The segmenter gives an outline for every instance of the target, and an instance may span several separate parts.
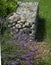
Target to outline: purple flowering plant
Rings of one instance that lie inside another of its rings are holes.
[[[34,60],[34,56],[36,53],[38,49],[37,48],[32,50],[29,48],[30,46],[35,44],[35,42],[33,40],[32,36],[31,36],[26,33],[25,34],[22,30],[22,32],[20,32],[16,34],[13,33],[13,35],[10,34],[8,39],[7,41],[5,36],[2,40],[2,46],[1,51],[2,52],[1,57],[2,65],[25,65],[23,64],[29,65],[34,65],[35,64]],[[3,43],[4,40],[6,41],[4,42]],[[4,39],[4,38],[5,38],[6,39]],[[30,42],[30,43],[29,44],[29,42]],[[23,63],[23,62],[24,62],[25,63]]]

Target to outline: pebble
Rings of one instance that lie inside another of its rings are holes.
[[[11,27],[11,25],[8,25],[8,27]]]
[[[17,20],[17,23],[21,23],[20,19],[18,22]]]
[[[20,24],[16,24],[16,28],[21,28],[21,25]]]
[[[15,25],[15,23],[11,24],[14,25]]]
[[[21,26],[24,28],[25,26],[26,25]]]
[[[25,26],[29,26],[29,23],[27,22],[26,21]]]
[[[15,29],[15,26],[13,26],[12,29]]]
[[[34,31],[35,25],[34,23],[30,29],[33,29]]]

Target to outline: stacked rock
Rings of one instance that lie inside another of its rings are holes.
[[[27,2],[23,3],[25,2],[21,3],[23,2],[18,2],[19,7],[18,8],[16,12],[14,13],[13,14],[13,15],[8,18],[9,22],[8,27],[10,27],[12,29],[16,29],[18,33],[19,30],[19,32],[24,30],[28,30],[27,33],[28,31],[29,35],[33,35],[31,36],[35,37],[36,27],[37,18],[38,10],[38,2],[33,2],[35,3],[29,2]]]

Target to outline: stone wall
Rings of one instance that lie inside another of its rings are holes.
[[[36,24],[38,16],[38,2],[33,2],[35,3],[29,2],[21,3],[23,2],[18,2],[19,7],[18,8],[15,13],[14,13],[10,16],[8,18],[8,28],[9,26],[11,30],[16,29],[16,33],[19,33],[20,31],[24,31],[26,32],[24,33],[28,33],[28,34],[33,36],[34,37],[35,37],[36,29]],[[28,30],[26,31],[24,30]],[[13,33],[13,32],[12,31],[12,33]]]

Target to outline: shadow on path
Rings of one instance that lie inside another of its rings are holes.
[[[45,24],[46,20],[44,18],[40,18],[39,16],[37,23],[37,27],[36,36],[35,37],[38,42],[40,42],[44,40],[46,35],[46,31]]]

